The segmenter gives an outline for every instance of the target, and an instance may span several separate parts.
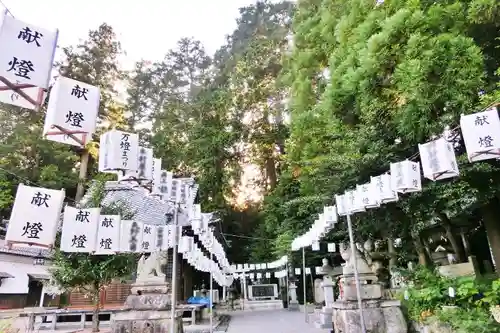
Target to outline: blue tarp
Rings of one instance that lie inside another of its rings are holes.
[[[211,303],[209,298],[207,297],[197,297],[193,296],[189,298],[188,297],[187,303],[190,304],[200,304],[208,306],[210,306]]]

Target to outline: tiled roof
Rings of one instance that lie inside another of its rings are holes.
[[[42,256],[46,258],[50,258],[50,250],[37,247],[13,247],[10,249],[5,245],[5,241],[4,240],[0,240],[0,253],[6,253],[10,254],[17,255],[32,257]],[[6,222],[5,219],[4,222]]]
[[[113,181],[108,181],[105,186],[105,196],[102,202],[103,207],[109,205],[115,202],[123,202],[128,209],[134,212],[134,219],[144,223],[160,225],[167,224],[166,214],[173,214],[173,204],[168,202],[164,202],[153,196],[151,196],[142,188],[133,187],[129,184]],[[178,218],[178,225],[188,225],[188,212],[182,204]],[[82,201],[83,205],[92,194],[93,184]]]

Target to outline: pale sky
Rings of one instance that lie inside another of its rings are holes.
[[[256,3],[256,0],[123,0],[89,0],[83,1],[53,0],[0,0],[0,9],[2,3],[8,8],[16,19],[50,30],[59,29],[59,47],[74,45],[80,40],[86,39],[89,30],[95,29],[104,22],[112,26],[127,54],[122,63],[123,69],[131,69],[134,62],[142,59],[151,60],[161,60],[170,48],[174,48],[178,40],[183,37],[194,37],[202,42],[208,54],[212,55],[225,41],[225,36],[233,32],[236,27],[236,20],[239,16],[238,8]],[[254,165],[246,165],[244,178],[240,195],[242,199],[258,200],[261,196],[253,188],[251,178],[258,176],[258,171]]]
[[[238,16],[238,8],[255,3],[255,0],[122,0],[89,0],[83,1],[53,0],[1,0],[10,10],[15,18],[51,30],[59,28],[59,47],[77,43],[81,39],[85,39],[89,30],[97,28],[101,23],[106,22],[114,28],[123,47],[127,54],[125,66],[129,67],[132,63],[143,58],[149,60],[161,60],[167,51],[175,46],[176,41],[182,37],[194,37],[202,41],[210,55],[225,42],[225,35],[230,34],[236,26],[235,20]]]

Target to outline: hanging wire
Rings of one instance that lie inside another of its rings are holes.
[[[240,238],[248,239],[261,240],[266,240],[273,241],[276,239],[263,238],[259,237],[255,237],[240,235],[233,234],[227,233],[223,233],[221,234],[227,236],[231,237]]]
[[[496,101],[485,107],[483,108],[478,111],[474,112],[475,113],[483,112],[488,110],[494,107],[496,107],[500,105],[500,101]],[[414,161],[419,157],[420,157],[420,154],[421,153],[417,152],[416,153],[410,156],[407,160]],[[449,130],[449,133],[452,134],[456,131],[460,129],[460,125],[458,125]],[[445,135],[446,134],[442,134],[437,138],[443,138]],[[455,135],[454,135],[453,139],[457,139],[456,138],[458,135],[459,134]]]
[[[4,7],[8,14],[10,14],[14,19],[15,17],[12,12],[3,1],[4,0],[0,0],[0,4]]]

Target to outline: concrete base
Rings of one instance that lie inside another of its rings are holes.
[[[324,307],[320,310],[322,311],[319,313],[319,320],[315,321],[314,325],[315,325],[316,328],[327,329],[333,329],[333,309],[331,308]]]
[[[129,311],[118,312],[113,315],[111,326],[111,333],[170,333],[171,318],[170,317],[170,311],[146,310],[131,310]],[[176,323],[176,333],[184,333],[182,318],[182,314],[178,314],[175,319]]]
[[[167,294],[147,294],[145,295],[129,295],[126,300],[124,305],[124,309],[145,310],[171,310],[171,295]]]
[[[400,308],[400,302],[392,300],[371,300],[369,301],[363,301],[364,319],[367,331],[371,333],[407,333],[408,329],[406,321]],[[359,312],[357,302],[349,301],[337,301],[333,303],[333,325],[335,329],[335,333],[357,333],[361,332],[361,328]]]
[[[252,311],[259,310],[271,310],[282,309],[284,308],[283,303],[283,301],[279,300],[264,300],[262,301],[245,301],[244,308],[244,310],[248,310]]]
[[[171,333],[170,326],[174,319],[176,323],[176,333],[183,333],[182,311],[177,311],[174,318],[171,317],[171,311],[172,303],[169,285],[158,278],[137,282],[132,287],[132,294],[128,296],[124,306],[124,310],[115,312],[111,318],[111,333]],[[137,294],[140,291],[141,295]]]
[[[290,301],[290,303],[288,305],[288,310],[291,311],[299,311],[300,307],[298,301]]]
[[[169,284],[157,279],[149,279],[151,280],[139,281],[136,282],[132,285],[131,292],[132,295],[137,295],[138,292],[141,292],[143,294],[170,294],[170,286]]]

